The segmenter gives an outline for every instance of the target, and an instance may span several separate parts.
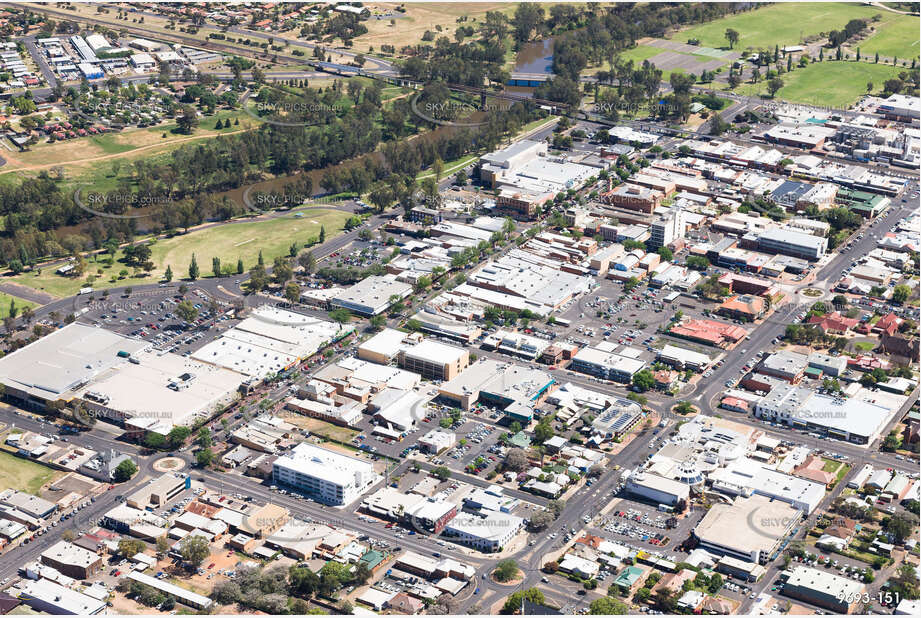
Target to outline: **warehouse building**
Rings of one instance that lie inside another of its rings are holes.
[[[101,614],[106,608],[106,602],[66,587],[47,579],[26,579],[21,581],[13,588],[7,591],[37,612],[55,615],[94,615]]]
[[[865,585],[856,581],[828,572],[800,565],[797,565],[788,575],[782,591],[784,596],[804,601],[837,613],[848,614],[861,605],[861,600],[866,589]]]
[[[275,460],[273,464],[273,479],[276,484],[291,487],[304,492],[327,504],[336,505],[346,505],[354,501],[379,478],[371,463],[307,443],[300,443],[290,453]]]
[[[151,587],[174,599],[180,603],[196,609],[208,609],[215,603],[209,598],[158,578],[146,575],[137,571],[132,571],[126,577],[131,580]]]

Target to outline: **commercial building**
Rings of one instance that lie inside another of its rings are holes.
[[[299,362],[313,355],[322,348],[352,332],[353,328],[330,321],[270,306],[266,305],[253,309],[241,322],[195,352],[191,358],[207,363],[232,370],[255,379],[260,379],[288,370]]]
[[[423,338],[417,334],[408,334],[388,328],[361,344],[358,349],[358,355],[360,359],[387,365],[395,359],[401,368],[420,374],[424,378],[435,380],[451,380],[469,365],[469,354],[466,349]]]
[[[494,552],[499,551],[508,544],[523,527],[524,519],[507,513],[487,511],[480,514],[461,513],[454,517],[444,529],[444,536],[460,544],[471,547],[483,552]]]
[[[60,399],[69,400],[80,387],[91,382],[95,377],[117,366],[128,363],[119,353],[135,354],[147,348],[149,344],[108,331],[75,322],[52,332],[31,344],[4,356],[0,361],[0,380],[5,388],[5,395],[19,401],[23,406],[43,410],[47,404]]]
[[[701,547],[717,555],[728,555],[747,562],[759,564],[767,562],[776,552],[784,538],[788,536],[802,518],[802,511],[780,501],[775,501],[763,496],[754,495],[750,497],[737,497],[731,504],[717,503],[712,505],[693,532]]]
[[[21,600],[26,605],[38,612],[54,615],[94,615],[101,614],[106,608],[106,602],[66,587],[48,579],[23,579],[16,586],[8,591]]]
[[[189,486],[189,476],[179,473],[165,473],[157,479],[151,481],[126,497],[126,504],[131,507],[142,510],[148,507],[161,507]]]
[[[779,385],[755,403],[754,413],[756,417],[785,424],[797,429],[821,432],[830,437],[859,444],[868,444],[875,440],[896,411],[886,406],[862,400],[856,397],[842,398],[817,393],[809,389],[788,385]]]
[[[758,249],[766,253],[777,253],[806,259],[814,261],[820,259],[826,254],[828,247],[828,239],[788,228],[774,228],[761,233],[757,239]]]
[[[586,347],[580,350],[573,358],[569,369],[605,379],[629,384],[635,374],[640,371],[646,366],[646,362],[640,359],[621,355],[602,348],[602,343],[597,347]]]
[[[502,149],[481,157],[480,179],[499,191],[496,201],[496,208],[518,218],[525,219],[533,217],[538,207],[558,193],[579,187],[598,172],[597,168],[568,160],[564,157],[549,156],[547,143],[523,140]]]
[[[633,494],[647,499],[652,502],[672,506],[683,500],[687,501],[690,494],[690,488],[687,484],[652,473],[644,472],[636,472],[629,477],[626,484],[626,490]]]
[[[650,188],[632,184],[623,184],[603,194],[600,198],[606,203],[617,208],[650,214],[660,206],[664,197],[661,192]]]
[[[41,558],[42,563],[55,569],[66,576],[79,580],[87,579],[99,571],[103,567],[102,558],[99,554],[77,546],[72,543],[62,540],[57,543],[42,553]]]
[[[692,369],[690,370],[698,371],[708,366],[711,361],[710,357],[704,354],[676,346],[666,344],[657,354],[657,360],[681,370]]]
[[[756,367],[756,372],[767,375],[779,378],[791,383],[797,383],[801,380],[808,365],[808,356],[798,353],[784,350],[766,356]]]
[[[548,373],[536,369],[488,359],[483,359],[471,365],[456,378],[439,386],[439,396],[456,404],[464,410],[469,410],[478,401],[502,409],[509,417],[524,422],[529,422],[533,416],[534,408],[554,385],[555,381]]]
[[[276,484],[289,486],[309,494],[326,503],[336,505],[345,505],[352,502],[378,478],[371,463],[328,450],[308,443],[300,443],[290,453],[275,460],[273,464],[273,479]]]
[[[907,123],[912,123],[917,124],[921,115],[921,98],[897,94],[893,94],[879,104],[876,111],[889,119],[895,120]]]
[[[766,141],[804,149],[813,149],[822,145],[836,133],[835,129],[828,128],[813,124],[790,125],[784,124],[778,124],[773,126],[763,134]]]
[[[446,449],[452,448],[456,441],[456,436],[454,433],[434,428],[418,439],[418,444],[424,452],[436,454]]]
[[[795,599],[801,600],[837,613],[847,614],[861,606],[863,595],[866,589],[865,585],[856,581],[825,571],[804,566],[798,565],[788,575],[782,590],[782,595]]]
[[[377,315],[387,310],[393,302],[392,298],[403,299],[410,295],[413,289],[411,285],[397,280],[396,275],[387,275],[379,276],[375,275],[367,277],[355,284],[332,299],[330,304],[335,307],[343,308],[362,316],[372,316]]]
[[[687,318],[671,327],[668,332],[674,336],[709,345],[724,348],[743,339],[748,333],[745,329],[736,325],[711,320]]]

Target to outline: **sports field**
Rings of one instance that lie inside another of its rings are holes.
[[[824,3],[794,2],[771,5],[751,11],[723,18],[674,33],[672,39],[684,42],[690,39],[699,39],[701,45],[719,48],[728,48],[728,42],[725,38],[726,29],[731,28],[739,32],[739,42],[733,47],[740,50],[750,47],[757,49],[773,49],[775,45],[783,46],[799,44],[803,37],[842,28],[851,19],[860,18],[869,19],[880,13],[883,23],[900,16],[878,8],[851,3]]]
[[[238,258],[243,260],[246,270],[256,264],[261,249],[265,263],[270,264],[276,256],[287,255],[291,244],[295,241],[302,249],[310,238],[318,236],[321,226],[325,227],[327,240],[341,232],[350,213],[324,209],[320,210],[303,210],[301,217],[295,216],[296,210],[271,219],[230,223],[199,230],[157,241],[151,245],[151,259],[156,266],[150,274],[135,278],[131,272],[126,276],[119,275],[124,266],[117,261],[111,266],[90,260],[87,265],[85,276],[80,278],[65,277],[54,273],[53,269],[45,269],[40,273],[25,273],[12,278],[14,282],[61,297],[74,296],[81,287],[88,285],[87,276],[95,276],[92,286],[96,290],[154,283],[162,278],[167,265],[171,266],[175,280],[188,277],[188,268],[194,252],[202,278],[212,276],[212,257],[220,258],[223,265],[230,264],[235,268]]]
[[[872,81],[876,94],[880,91],[885,80],[895,77],[904,68],[887,65],[862,62],[826,62],[811,64],[780,76],[786,85],[774,96],[779,100],[845,109],[854,103],[863,95],[867,93],[867,83]],[[746,83],[739,86],[734,92],[750,96],[768,95],[764,80],[756,84]]]
[[[3,472],[0,476],[0,491],[8,489],[15,489],[39,496],[39,491],[43,486],[62,474],[35,462],[15,456],[5,451],[0,451],[0,468]]]
[[[868,38],[851,46],[859,47],[863,56],[869,56],[878,53],[883,57],[892,58],[919,58],[919,26],[921,26],[921,18],[910,16],[899,16],[878,26],[876,31]]]

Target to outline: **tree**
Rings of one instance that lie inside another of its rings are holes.
[[[451,477],[451,470],[445,466],[438,466],[432,469],[431,474],[440,480],[444,481]]]
[[[633,386],[641,392],[645,392],[655,387],[655,381],[653,373],[648,369],[644,369],[634,374],[632,381]]]
[[[316,260],[312,252],[313,251],[308,251],[298,256],[298,264],[303,268],[305,272],[309,274],[313,273],[316,269]]]
[[[866,90],[868,93],[872,91],[874,86],[873,82],[867,82],[866,86]]]
[[[767,87],[769,94],[773,97],[778,91],[784,87],[784,83],[782,79],[778,78],[773,78],[767,81]]]
[[[538,605],[543,605],[545,601],[544,593],[539,588],[532,588],[521,591],[517,591],[508,597],[501,611],[504,614],[512,614],[520,611],[522,605],[525,600]]]
[[[221,261],[219,257],[212,257],[212,271],[214,277],[221,277]]]
[[[723,579],[718,573],[714,573],[709,579],[709,583],[707,587],[708,592],[712,594],[716,594],[722,589],[723,585]]]
[[[542,443],[552,438],[555,434],[549,417],[543,417],[535,427],[534,432],[535,438],[538,442]]]
[[[658,248],[658,254],[663,261],[671,261],[673,258],[673,252],[667,246],[663,246]]]
[[[176,119],[177,127],[180,132],[186,134],[190,134],[199,123],[198,117],[196,111],[190,106],[184,105],[181,112]]]
[[[534,531],[539,531],[547,528],[554,520],[553,514],[547,510],[542,510],[532,515],[529,521],[529,528]]]
[[[694,409],[692,404],[688,401],[680,401],[675,407],[675,411],[680,414],[684,415],[692,413]]]
[[[333,310],[329,312],[329,317],[333,320],[341,324],[345,324],[351,321],[352,313],[348,310],[343,308],[339,308]]]
[[[143,553],[146,548],[146,543],[137,539],[123,539],[118,542],[118,553],[125,558],[130,558],[139,553]]]
[[[529,463],[528,458],[524,450],[520,448],[510,448],[507,452],[503,462],[503,468],[516,472],[521,472],[525,470],[529,467]]]
[[[907,285],[901,284],[893,288],[892,298],[895,302],[899,303],[903,303],[910,297],[911,289]]]
[[[319,234],[319,243],[322,244],[324,243],[326,239],[326,235],[325,226],[321,226]]]
[[[725,30],[724,36],[729,43],[731,50],[739,39],[739,34],[735,29],[729,28]]]
[[[190,323],[195,321],[198,316],[199,311],[190,300],[183,300],[176,307],[176,314],[182,321]]]
[[[300,299],[301,293],[301,289],[298,284],[293,282],[289,282],[285,288],[285,297],[288,302],[292,304],[297,303]]]
[[[604,596],[592,601],[589,606],[589,615],[624,615],[628,613],[628,608],[626,604],[619,600],[608,596]]]
[[[209,467],[214,462],[215,456],[213,452],[210,448],[203,448],[196,453],[196,461],[198,465],[204,468]]]
[[[210,429],[206,426],[201,426],[198,431],[197,442],[200,447],[205,448],[209,448],[213,445],[213,441]]]
[[[382,330],[386,324],[386,318],[382,315],[377,315],[371,317],[369,321],[371,328],[376,331]]]
[[[200,273],[195,254],[193,253],[191,257],[191,261],[189,265],[188,273],[191,280],[194,281],[198,278]]]
[[[242,259],[238,258],[236,271],[238,275],[243,274],[244,270],[244,265]]]
[[[191,535],[184,538],[180,545],[180,554],[183,560],[195,567],[199,567],[210,554],[210,549],[209,544],[206,538],[198,535]]]
[[[493,576],[495,580],[501,583],[509,582],[517,577],[519,573],[519,568],[516,562],[511,559],[504,559],[499,562],[493,572]]]
[[[117,465],[113,473],[113,478],[115,482],[123,482],[127,481],[134,476],[138,469],[135,463],[130,459],[125,459]]]
[[[173,272],[170,265],[167,265],[167,266],[166,270],[164,274],[164,278],[166,282],[171,282],[173,278]]]
[[[897,543],[900,544],[912,535],[912,531],[918,524],[918,519],[909,513],[897,512],[890,517],[884,524],[886,531],[893,535]]]

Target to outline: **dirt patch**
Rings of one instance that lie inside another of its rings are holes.
[[[154,462],[153,465],[154,470],[160,472],[170,472],[180,470],[186,466],[185,461],[177,457],[164,457]]]

